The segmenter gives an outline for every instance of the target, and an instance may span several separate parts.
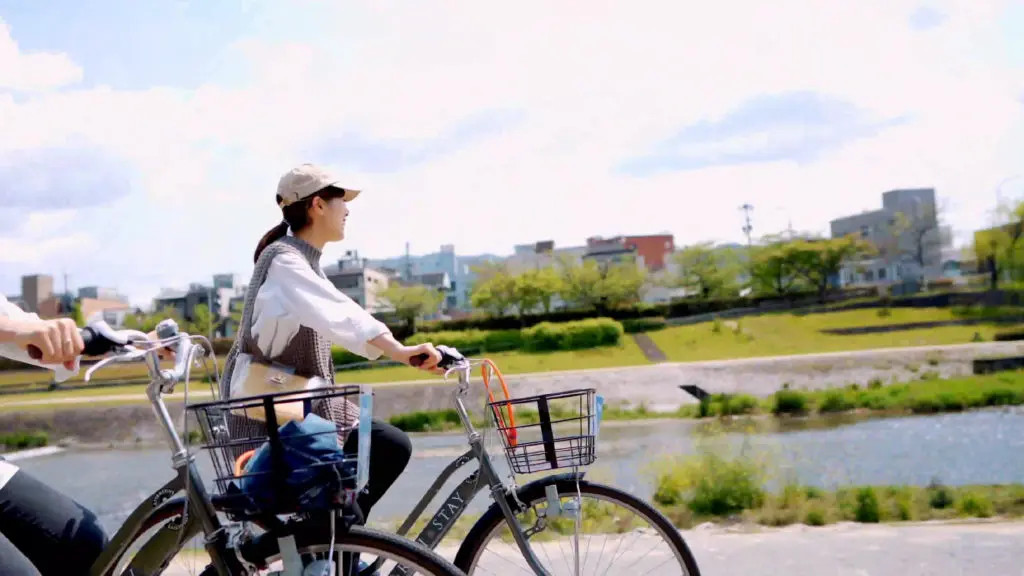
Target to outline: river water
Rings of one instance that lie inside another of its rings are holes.
[[[598,460],[589,470],[588,477],[613,484],[647,498],[653,492],[654,468],[676,455],[691,454],[704,448],[730,454],[744,453],[766,458],[775,472],[773,483],[792,480],[825,488],[849,484],[902,484],[925,485],[934,480],[949,484],[1024,483],[1024,409],[1004,409],[932,416],[862,419],[850,417],[783,422],[765,419],[708,435],[706,425],[691,421],[609,422],[602,425],[598,447]],[[171,477],[169,452],[165,449],[81,450],[22,460],[17,464],[96,511],[106,529],[113,531],[141,500]],[[413,436],[414,457],[407,470],[372,512],[374,520],[398,520],[407,513],[446,464],[466,449],[465,435],[456,434]],[[206,454],[198,458],[202,475],[208,480],[214,475]],[[471,504],[470,511],[480,510],[491,501],[484,492]],[[495,437],[490,442],[502,470],[507,470]]]

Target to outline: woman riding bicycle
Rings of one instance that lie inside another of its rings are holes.
[[[426,353],[428,360],[417,367],[434,372],[441,357],[432,344],[406,346],[397,341],[386,326],[335,287],[320,269],[320,258],[326,243],[343,240],[349,204],[361,191],[343,187],[338,179],[316,165],[304,164],[287,172],[279,181],[276,198],[284,220],[265,234],[254,253],[255,268],[249,284],[240,324],[221,379],[220,392],[223,398],[243,396],[254,364],[263,369],[274,367],[304,379],[317,378],[328,384],[334,384],[334,367],[331,352],[332,343],[371,360],[383,355],[409,366],[412,358]],[[373,419],[367,491],[358,498],[359,507],[365,516],[404,470],[411,456],[412,445],[406,433],[384,422]],[[347,430],[358,421],[358,408],[345,400],[333,399],[326,405],[313,405],[313,413],[336,422],[340,430]],[[260,427],[264,423],[233,416],[233,427]],[[351,434],[344,447],[347,452],[355,452],[357,435]]]

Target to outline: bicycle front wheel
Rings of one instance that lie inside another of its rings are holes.
[[[549,477],[523,486],[516,496],[528,508],[516,517],[529,539],[530,547],[538,561],[552,575],[608,575],[619,574],[669,576],[700,576],[696,560],[676,527],[663,515],[646,502],[626,492],[607,485],[556,477]],[[498,505],[494,503],[473,527],[463,543],[455,559],[455,565],[471,576],[500,575],[534,575],[514,540],[509,526]],[[555,485],[559,505],[565,513],[557,516],[551,513],[546,490],[549,485]],[[578,509],[578,517],[571,514],[574,508]]]

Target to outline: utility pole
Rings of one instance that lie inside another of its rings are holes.
[[[406,282],[411,282],[412,275],[412,271],[410,251],[410,243],[407,241],[405,245],[405,278]]]
[[[748,246],[749,248],[752,244],[752,236],[751,236],[753,228],[750,214],[754,208],[751,204],[746,203],[739,208],[744,212],[745,225],[742,228],[743,233],[746,235]]]

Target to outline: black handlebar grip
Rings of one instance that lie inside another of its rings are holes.
[[[95,336],[95,332],[89,328],[84,328],[79,331],[86,349]],[[33,344],[27,346],[27,351],[31,359],[39,360],[43,357],[43,353],[39,347]]]
[[[410,357],[409,362],[412,367],[418,367],[429,358],[429,354],[424,353],[414,356]]]

